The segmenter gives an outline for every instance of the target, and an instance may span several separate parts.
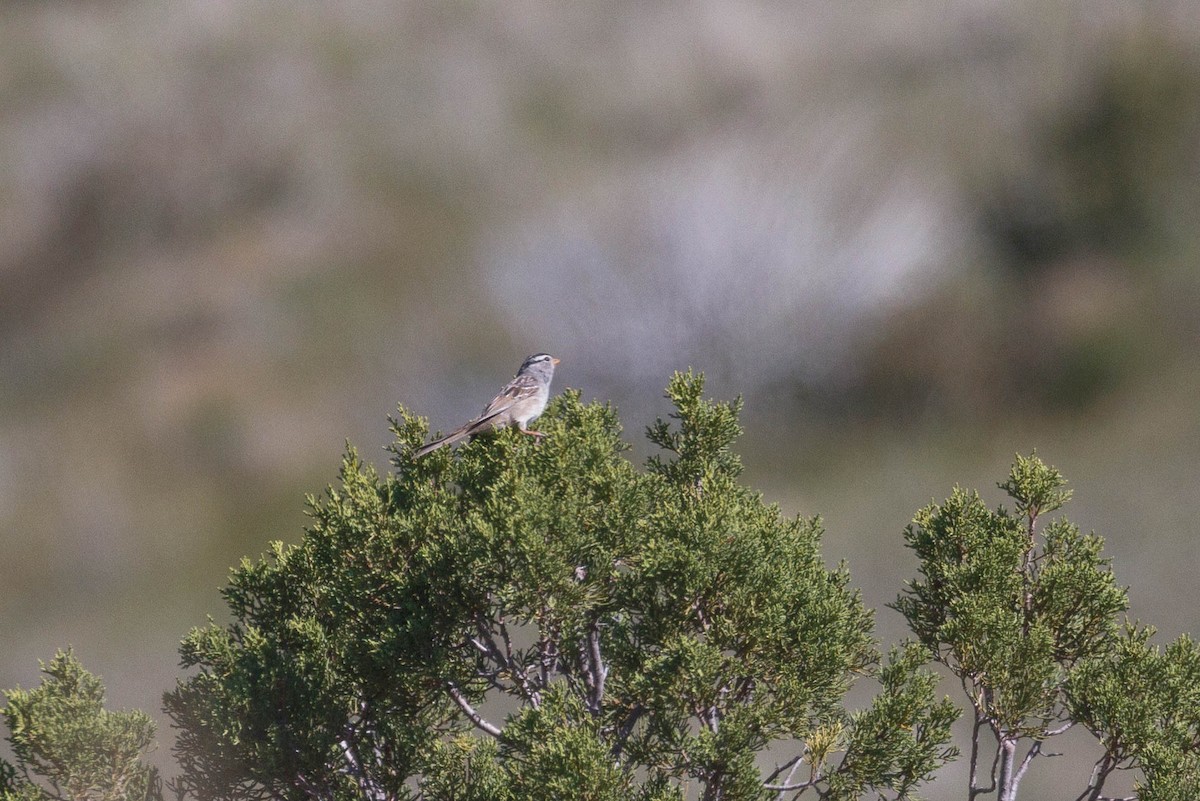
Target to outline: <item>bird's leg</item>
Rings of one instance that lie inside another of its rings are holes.
[[[521,433],[529,435],[535,437],[535,439],[539,440],[546,436],[544,433],[537,431],[528,429],[523,426],[519,425],[518,429]]]

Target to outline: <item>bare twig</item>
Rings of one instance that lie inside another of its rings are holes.
[[[781,793],[792,792],[807,789],[816,785],[821,780],[821,776],[796,784],[770,785],[764,785],[764,789],[772,791],[777,791]]]
[[[1101,793],[1105,782],[1109,774],[1116,768],[1118,761],[1109,750],[1104,753],[1094,766],[1087,786],[1075,801],[1102,801]]]
[[[782,784],[776,785],[764,783],[764,788],[770,790],[777,791],[776,801],[783,801],[786,793],[799,791],[798,795],[815,784],[823,778],[813,765],[810,771],[810,776],[807,782],[802,782],[797,786],[793,786],[793,778],[803,763],[802,759],[810,750],[806,747],[796,758],[791,761],[791,767]],[[772,780],[780,771],[778,769],[767,782]]]
[[[978,762],[980,739],[980,735],[985,719],[981,711],[976,710],[972,733],[969,767],[969,800],[982,793],[991,793],[994,789],[994,774],[992,787],[986,789],[978,787]]]
[[[964,692],[971,702],[975,713],[975,718],[972,731],[969,789],[968,801],[973,801],[977,795],[994,793],[997,785],[997,770],[1001,751],[997,737],[997,746],[990,772],[990,787],[979,787],[978,763],[981,739],[981,735],[985,724],[990,722],[985,710],[988,699],[988,692],[986,688],[979,689],[982,695],[978,695],[968,687],[968,676],[962,675],[960,679]]]
[[[737,681],[737,689],[734,695],[734,702],[739,706],[747,703],[750,698],[753,694],[757,686],[753,676],[745,676]]]
[[[1069,721],[1057,728],[1046,732],[1046,736],[1047,738],[1059,735],[1065,732],[1075,725],[1075,721]]]
[[[1012,780],[1013,795],[1015,795],[1016,788],[1027,771],[1034,758],[1039,755],[1041,751],[1042,741],[1036,741],[1030,747],[1021,762]]]
[[[631,711],[629,715],[616,732],[612,749],[612,755],[614,759],[619,758],[629,737],[631,736],[633,729],[637,722],[647,711],[645,707],[638,705]]]
[[[551,639],[542,628],[549,615],[549,610],[544,604],[537,619],[539,634],[537,642],[538,662],[540,677],[539,689],[543,689],[549,686],[551,670],[556,660],[554,645]]]
[[[1031,507],[1028,511],[1028,518],[1027,533],[1029,540],[1027,549],[1023,556],[1021,572],[1024,587],[1023,598],[1023,607],[1024,615],[1022,623],[1022,631],[1027,637],[1032,623],[1033,597],[1033,566],[1034,552],[1036,545],[1035,532],[1039,511],[1036,507]]]
[[[764,784],[769,784],[779,777],[779,775],[785,771],[793,768],[807,753],[807,748],[791,759],[779,766],[764,780]],[[783,782],[786,784],[790,781],[790,777]]]
[[[333,796],[326,788],[324,791],[309,779],[302,772],[297,772],[294,783],[298,789],[315,799],[327,799]]]
[[[584,696],[589,707],[590,708],[596,682],[596,678],[592,670],[587,641],[582,639],[577,643],[577,653],[576,657],[578,664],[578,671],[582,679],[584,686]]]
[[[537,688],[533,687],[529,679],[528,670],[515,658],[510,637],[501,611],[494,622],[481,613],[476,619],[477,638],[470,638],[470,642],[480,654],[490,660],[500,671],[508,674],[512,679],[519,694],[535,708],[541,707],[541,695]],[[490,680],[493,685],[506,692],[511,692],[513,688],[500,685],[497,674],[485,672],[480,675]],[[503,650],[495,637],[497,629],[503,643]]]
[[[998,780],[997,774],[1002,752],[1002,749],[998,741],[990,773],[991,777],[991,787],[986,791],[989,793],[995,790],[997,786]]]
[[[703,607],[701,599],[697,598],[693,603],[692,607],[695,613],[703,631],[707,633],[711,626]]]
[[[510,664],[513,660],[513,655],[511,638],[508,630],[502,610],[497,616],[497,623],[500,635],[503,641],[506,659]]]
[[[588,705],[589,711],[596,715],[600,714],[602,710],[604,690],[608,669],[602,660],[599,620],[593,620],[589,626],[588,635],[588,672],[590,676]]]
[[[363,797],[372,801],[385,801],[388,797],[386,790],[371,776],[359,757],[357,751],[357,744],[362,733],[362,727],[367,725],[369,714],[369,703],[365,700],[360,700],[357,714],[348,721],[344,729],[344,736],[340,743],[347,766],[345,771],[354,778]]]
[[[469,640],[474,647],[483,655],[490,658],[496,658],[498,662],[502,662],[502,656],[477,639],[475,638],[470,638]]]
[[[476,711],[452,682],[447,682],[446,687],[450,696],[476,727],[496,738],[500,738],[503,731],[486,720]]]
[[[355,780],[363,797],[372,801],[385,801],[388,797],[386,790],[376,781],[368,775],[358,758],[350,738],[346,738],[340,742],[347,765],[347,771]]]
[[[816,785],[825,778],[821,773],[814,773],[807,781],[792,783],[792,775],[799,766],[799,762],[789,773],[788,779],[782,784],[763,784],[764,789],[778,793],[777,799],[782,799],[786,793],[799,791],[800,793]]]

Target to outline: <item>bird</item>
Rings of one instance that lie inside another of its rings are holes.
[[[527,425],[544,411],[550,396],[550,387],[555,367],[561,360],[546,353],[537,353],[527,357],[516,374],[484,408],[480,415],[452,432],[425,445],[415,452],[414,459],[440,448],[489,429],[500,428],[515,423],[520,431],[540,439],[544,434],[528,429]]]

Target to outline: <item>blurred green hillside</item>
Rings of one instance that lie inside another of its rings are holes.
[[[846,559],[870,606],[892,600],[912,567],[899,533],[915,509],[955,485],[990,487],[1016,453],[1036,449],[1073,481],[1077,522],[1105,536],[1137,615],[1172,635],[1197,629],[1200,497],[1200,16],[1189,1],[851,6],[781,2],[623,5],[372,3],[328,7],[214,2],[163,5],[142,1],[113,4],[8,3],[0,7],[0,537],[0,687],[35,684],[38,660],[69,644],[106,681],[113,705],[153,711],[176,675],[176,641],[219,605],[228,566],[304,526],[302,495],[331,481],[346,437],[368,452],[387,441],[385,418],[399,400],[445,430],[475,412],[531,351],[546,350],[564,359],[555,382],[616,403],[640,453],[642,426],[667,409],[661,391],[671,370],[696,365],[716,395],[745,394],[747,478],[790,511],[824,515],[828,560]],[[901,637],[898,615],[880,610],[880,637]]]

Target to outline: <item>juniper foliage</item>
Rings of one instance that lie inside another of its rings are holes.
[[[646,431],[660,452],[640,471],[628,460],[615,411],[569,391],[553,401],[540,421],[541,443],[510,429],[414,460],[428,426],[403,408],[394,423],[393,473],[381,476],[349,450],[336,487],[309,501],[312,522],[297,546],[274,545],[266,558],[237,567],[224,594],[232,622],[195,629],[181,645],[183,664],[192,671],[164,700],[178,731],[179,790],[204,801],[219,799],[570,799],[620,800],[906,797],[956,752],[947,744],[957,709],[935,694],[936,678],[921,666],[927,654],[916,644],[894,652],[881,669],[872,638],[872,616],[850,586],[845,566],[829,569],[820,557],[820,520],[786,517],[739,481],[740,463],[733,450],[740,404],[705,400],[701,375],[676,374],[666,392],[676,411]],[[880,688],[868,708],[848,712],[843,698],[855,679],[876,674]]]
[[[960,680],[973,719],[969,760],[968,799],[992,794],[1000,801],[1015,801],[1020,783],[1049,741],[1075,725],[1085,726],[1097,739],[1102,752],[1076,801],[1101,801],[1106,781],[1116,769],[1136,768],[1142,772],[1135,797],[1141,801],[1178,801],[1200,797],[1200,652],[1193,641],[1183,636],[1162,653],[1148,641],[1153,631],[1120,623],[1129,603],[1101,552],[1104,541],[1062,518],[1042,522],[1071,499],[1062,475],[1035,455],[1017,457],[1007,479],[999,485],[1012,500],[1013,510],[987,508],[977,492],[956,488],[948,500],[922,508],[905,531],[906,542],[919,559],[919,574],[895,603],[919,641]]]
[[[0,760],[0,796],[7,801],[158,801],[162,794],[156,770],[143,761],[154,739],[155,725],[145,713],[138,711],[116,712],[104,709],[104,690],[100,680],[85,669],[70,650],[57,653],[49,664],[42,663],[44,677],[39,687],[31,690],[16,689],[4,691],[6,706],[3,712],[15,765]]]

